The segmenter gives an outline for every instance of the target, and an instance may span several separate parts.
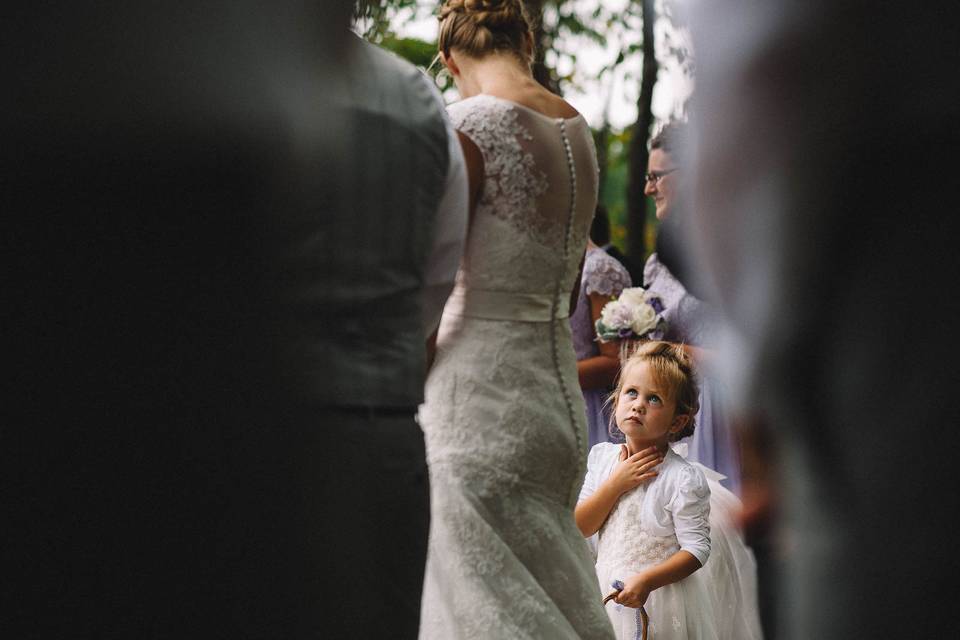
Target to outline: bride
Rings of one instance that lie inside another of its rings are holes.
[[[445,309],[420,419],[425,434],[431,485],[432,520],[421,616],[420,638],[613,639],[587,545],[575,525],[572,511],[582,482],[586,452],[585,414],[568,320],[570,304],[596,203],[598,171],[589,125],[569,104],[539,86],[531,76],[532,40],[529,24],[519,0],[446,0],[440,11],[439,52],[463,99],[448,109],[460,136],[474,181],[476,204],[457,285]]]

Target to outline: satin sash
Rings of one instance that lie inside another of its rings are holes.
[[[447,301],[445,311],[458,315],[484,319],[529,322],[548,322],[552,320],[553,295],[548,294],[507,292],[472,289],[455,289]],[[567,318],[569,314],[569,297],[561,296],[556,313],[556,318]]]

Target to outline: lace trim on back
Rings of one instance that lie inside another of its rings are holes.
[[[509,222],[519,230],[543,241],[558,240],[562,231],[553,219],[538,213],[537,200],[549,187],[546,174],[537,168],[533,155],[524,149],[522,141],[533,141],[533,136],[520,124],[517,110],[507,102],[481,95],[471,99],[460,108],[454,105],[450,108],[451,119],[455,127],[470,138],[480,149],[484,159],[485,177],[482,195],[477,205],[478,212],[484,212]]]

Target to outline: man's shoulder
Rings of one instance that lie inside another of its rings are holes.
[[[428,137],[435,137],[437,143],[446,144],[447,135],[443,101],[437,88],[429,76],[415,65],[391,52],[357,37],[352,44],[349,69],[352,101],[362,105],[367,117],[386,119],[402,126],[432,132]]]
[[[390,110],[397,110],[402,105],[409,104],[413,109],[409,110],[421,114],[425,106],[429,112],[443,112],[444,107],[442,98],[432,79],[421,69],[391,51],[356,37],[352,51],[352,67],[350,71],[355,86],[361,86],[369,91],[374,90],[390,97]]]
[[[367,41],[355,35],[352,41],[352,49],[354,58],[362,68],[357,69],[357,73],[376,73],[392,79],[409,81],[412,77],[420,81],[428,79],[418,67],[394,53]]]

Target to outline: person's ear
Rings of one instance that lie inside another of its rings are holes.
[[[533,36],[531,32],[527,31],[524,35],[524,52],[528,60],[533,61],[534,57],[534,49]]]
[[[456,62],[453,52],[451,51],[449,55],[441,51],[439,55],[441,60],[450,73],[454,76],[458,76],[460,73],[459,67]]]
[[[688,423],[690,419],[690,414],[680,414],[675,416],[670,428],[670,433],[676,433],[680,431],[685,428]]]

